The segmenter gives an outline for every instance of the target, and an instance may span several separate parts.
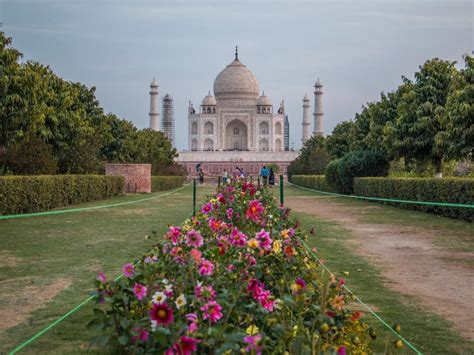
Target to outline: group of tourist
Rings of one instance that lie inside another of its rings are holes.
[[[268,185],[272,186],[275,185],[275,177],[274,172],[272,167],[268,168],[265,166],[263,166],[260,171],[259,176],[261,177],[263,185]],[[244,179],[248,176],[244,169],[241,167],[236,166],[234,173],[232,177],[235,180]],[[197,163],[196,168],[197,174],[199,178],[199,182],[201,185],[204,184],[204,172],[202,168],[202,163]],[[227,184],[230,178],[228,173],[226,169],[223,170],[222,180],[223,184]]]

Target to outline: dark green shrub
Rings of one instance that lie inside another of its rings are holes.
[[[327,185],[333,190],[337,192],[341,192],[343,191],[343,187],[339,174],[338,169],[341,159],[337,159],[330,162],[329,162],[326,168],[325,178],[326,178]]]
[[[174,188],[182,186],[184,182],[187,179],[183,176],[152,176],[152,192],[168,190]]]
[[[441,179],[431,178],[399,178],[365,177],[364,178],[354,178],[354,194],[362,196],[416,201],[435,202],[465,204],[474,204],[474,178],[445,178]],[[427,205],[392,203],[386,203],[399,207],[409,209],[414,209],[453,218],[463,219],[472,222],[474,219],[474,209],[466,208],[440,207]]]
[[[353,180],[355,177],[376,176],[387,176],[389,169],[389,163],[384,156],[379,153],[370,151],[355,151],[347,154],[340,160],[337,168],[337,172],[339,177],[341,186],[339,192],[347,194],[353,193]]]
[[[327,183],[326,179],[324,175],[293,175],[291,182],[299,186],[308,188],[316,190],[328,192],[332,192],[333,190]]]
[[[0,214],[2,215],[45,211],[52,209],[85,202],[102,199],[123,194],[124,181],[123,177],[115,176],[83,175],[41,175],[37,176],[8,176],[0,177]]]

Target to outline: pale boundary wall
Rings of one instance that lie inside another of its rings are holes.
[[[124,193],[151,193],[151,164],[106,164],[105,169],[105,174],[108,175],[123,176],[125,181],[124,186]]]

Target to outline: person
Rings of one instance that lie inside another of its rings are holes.
[[[228,178],[228,174],[226,170],[227,169],[224,169],[223,174],[223,184],[227,184]]]
[[[203,168],[200,168],[199,173],[199,182],[201,185],[204,184],[204,173],[202,169]]]
[[[200,163],[196,164],[195,168],[197,173],[199,174],[200,170],[201,170],[202,162],[198,162]]]
[[[240,168],[237,165],[235,169],[234,176],[235,180],[238,180],[240,178],[241,172]]]
[[[275,177],[274,173],[273,168],[270,168],[269,175],[269,179],[268,177],[270,187],[274,185],[275,185]]]
[[[260,176],[261,176],[263,181],[263,185],[267,185],[269,173],[269,170],[265,167],[267,166],[263,166],[260,172]]]
[[[244,168],[240,168],[239,171],[240,169],[240,177],[241,179],[245,179],[246,175]]]

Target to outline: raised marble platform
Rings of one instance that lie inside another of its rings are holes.
[[[196,174],[196,164],[202,162],[202,169],[206,175],[217,176],[222,175],[224,168],[232,175],[237,165],[242,168],[250,175],[257,175],[263,165],[270,164],[277,164],[280,168],[280,174],[286,174],[289,163],[295,159],[299,153],[298,151],[264,152],[236,151],[181,151],[176,159],[178,163],[186,167],[189,175],[192,176]]]

